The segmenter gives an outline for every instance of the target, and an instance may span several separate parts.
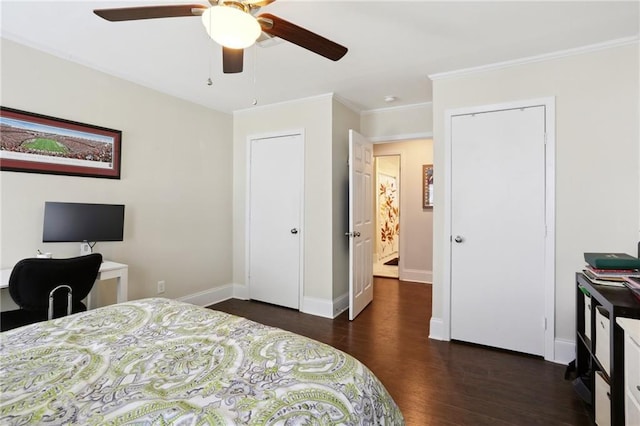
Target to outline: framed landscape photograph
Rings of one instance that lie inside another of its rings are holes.
[[[423,209],[433,208],[433,164],[428,164],[423,166],[423,174],[422,178],[423,186]]]
[[[4,107],[0,107],[0,170],[10,171],[67,175],[116,179],[120,179],[121,149],[121,131],[85,124]]]

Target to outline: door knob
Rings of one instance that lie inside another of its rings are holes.
[[[463,242],[463,238],[460,236],[456,236],[454,239],[454,240],[456,243],[460,243]]]
[[[297,234],[298,233],[298,229],[297,228],[293,228],[289,231],[293,234]]]
[[[361,233],[360,235],[360,232],[356,231],[354,234],[355,237],[360,237]]]

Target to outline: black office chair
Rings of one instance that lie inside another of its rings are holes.
[[[21,260],[14,266],[9,279],[9,293],[20,309],[0,313],[0,326],[1,332],[25,325],[87,310],[86,306],[80,301],[87,297],[92,288],[97,277],[102,260],[102,255],[98,253],[73,258],[61,259],[30,258]]]

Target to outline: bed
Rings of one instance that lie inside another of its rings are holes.
[[[260,324],[243,318],[169,299],[152,298],[118,304],[54,320],[26,326],[0,334],[0,424],[67,424],[98,425],[137,424],[166,425],[404,425],[402,414],[384,387],[369,369],[354,358],[328,345],[279,329]]]

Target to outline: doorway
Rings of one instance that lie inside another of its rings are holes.
[[[380,198],[379,183],[386,182],[395,183],[397,190],[393,205],[397,201],[398,210],[397,219],[399,226],[392,241],[381,241],[382,230],[376,223],[376,234],[374,242],[374,275],[427,284],[432,283],[433,257],[433,209],[424,207],[422,194],[423,186],[422,171],[425,164],[433,164],[433,141],[429,136],[424,138],[377,141],[374,145],[374,180],[379,179],[374,184],[376,189],[372,203],[375,210],[375,220],[382,223],[380,216],[381,209],[376,207],[376,199]],[[384,162],[396,163],[395,169],[379,167]],[[388,269],[394,268],[388,276],[379,270],[382,265]],[[397,266],[383,264],[397,258]],[[395,225],[390,224],[386,231],[387,235],[394,230]],[[380,178],[376,177],[376,168],[380,169]],[[388,184],[385,189],[392,187]]]
[[[375,171],[375,238],[373,272],[375,276],[395,278],[399,278],[400,240],[400,198],[401,172],[400,168],[401,160],[400,155],[380,155],[375,157],[374,165]]]

